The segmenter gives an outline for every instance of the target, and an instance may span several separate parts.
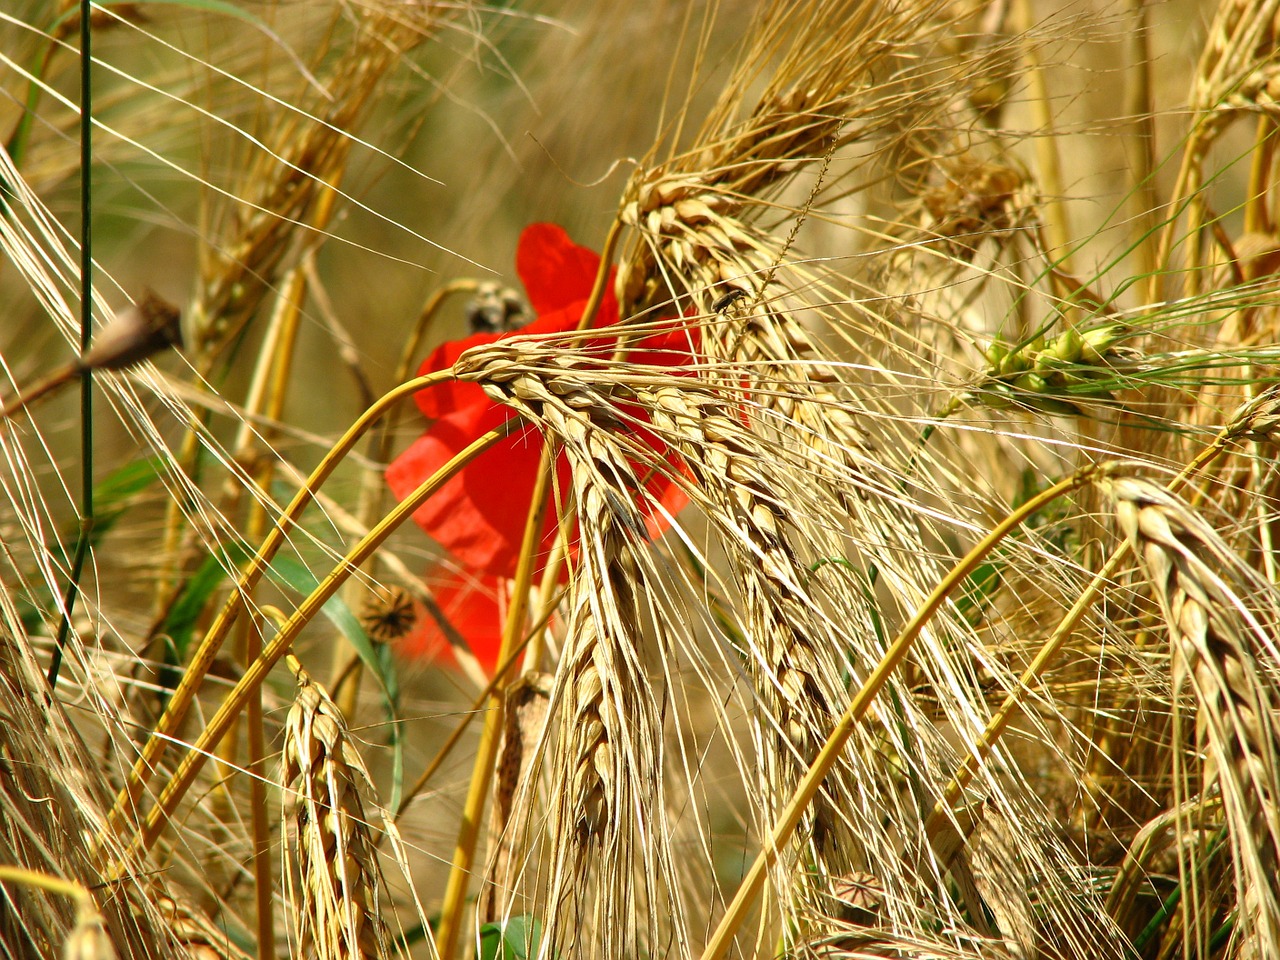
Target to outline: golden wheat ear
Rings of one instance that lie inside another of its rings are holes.
[[[1170,642],[1175,723],[1192,710],[1195,751],[1187,765],[1200,768],[1199,784],[1187,779],[1182,789],[1198,792],[1204,805],[1220,804],[1232,855],[1237,904],[1259,956],[1280,955],[1280,900],[1275,883],[1280,854],[1280,680],[1275,665],[1279,662],[1280,594],[1238,558],[1211,526],[1179,497],[1138,478],[1117,478],[1108,484],[1118,522],[1139,555],[1163,615]]]
[[[322,686],[314,682],[293,656],[288,661],[299,685],[285,725],[281,777],[286,799],[286,873],[299,954],[329,960],[387,960],[391,955],[390,939],[383,913],[388,906],[369,817],[377,808],[373,784],[343,716]]]

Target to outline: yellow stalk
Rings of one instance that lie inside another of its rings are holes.
[[[203,637],[158,723],[129,774],[107,818],[104,834],[118,833],[131,821],[138,800],[154,772],[168,744],[185,718],[205,675],[211,666],[230,628],[244,605],[245,599],[265,572],[271,559],[283,544],[290,527],[309,503],[318,489],[366,431],[389,407],[415,392],[452,378],[452,371],[413,379],[392,389],[359,417],[330,450],[297,493],[246,568],[230,597]]]
[[[21,867],[0,864],[0,883],[13,883],[40,889],[75,900],[77,904],[93,906],[92,896],[87,888],[78,883]]]
[[[506,685],[513,670],[507,669],[496,675],[492,689],[462,816],[436,938],[440,960],[452,960],[457,947],[480,827],[503,727]],[[523,627],[537,549],[546,515],[554,458],[550,445],[544,445],[516,572],[512,601],[505,624],[497,661],[506,664]],[[594,284],[577,327],[579,331],[586,330],[594,319],[604,298],[611,260],[621,235],[622,222],[615,218],[605,239]]]
[[[1046,240],[1046,253],[1061,273],[1071,273],[1069,254],[1073,236],[1063,200],[1065,193],[1047,81],[1030,33],[1032,18],[1029,0],[1015,0],[1014,9],[1019,31],[1024,33],[1022,54],[1025,61],[1036,135],[1034,142],[1040,181],[1046,193],[1041,202]],[[1063,289],[1059,294],[1065,297],[1069,293]]]
[[[950,811],[1020,707],[1023,700],[1046,667],[1054,661],[1072,632],[1105,585],[1118,570],[1128,554],[1129,544],[1126,540],[1117,547],[1078,597],[1023,673],[1016,685],[993,715],[971,751],[957,770],[926,822],[926,835],[933,844],[950,820]],[[1228,426],[1167,485],[1168,490],[1175,492],[1223,452],[1234,436],[1234,426]]]
[[[702,954],[702,960],[716,960],[726,955],[733,939],[762,888],[768,870],[791,839],[803,816],[850,737],[885,684],[907,656],[920,633],[946,599],[999,543],[1024,521],[1057,498],[1091,482],[1100,470],[1090,465],[1032,498],[1010,514],[966,554],[937,585],[891,644],[875,668],[853,697],[799,784],[745,877]]]
[[[506,429],[498,428],[485,434],[470,444],[423,483],[365,535],[293,612],[221,704],[198,739],[193,743],[161,793],[127,852],[107,875],[119,878],[130,857],[144,855],[160,835],[203,766],[211,750],[225,733],[233,720],[279,660],[290,651],[294,639],[369,555],[442,486],[479,455],[506,435]]]
[[[1277,128],[1273,118],[1264,114],[1258,118],[1254,150],[1251,162],[1249,185],[1245,207],[1244,233],[1270,234],[1273,229],[1268,204],[1271,188],[1270,177],[1275,158]]]
[[[267,785],[266,742],[261,692],[258,688],[250,697],[245,714],[247,729],[246,747],[248,763],[252,837],[254,842],[252,854],[257,912],[259,960],[275,960],[271,831],[267,808]],[[275,337],[269,386],[264,413],[272,422],[281,420],[295,352],[300,317],[307,290],[305,267],[300,266],[291,271],[285,282],[278,312],[278,329]],[[262,636],[258,622],[245,617],[240,662],[247,667],[262,654]],[[268,514],[261,499],[254,497],[249,501],[246,535],[250,542],[258,542],[266,533]],[[275,471],[275,458],[265,457],[255,481],[263,492],[270,490]],[[269,433],[262,440],[270,443]],[[331,205],[322,202],[322,210]],[[227,738],[234,744],[235,736]]]
[[[465,803],[451,870],[446,888],[437,935],[437,947],[441,960],[450,960],[457,946],[480,826],[503,726],[506,680],[512,670],[495,674],[495,681],[490,692],[475,763]],[[506,664],[522,627],[537,550],[549,500],[550,482],[554,454],[549,444],[544,445],[516,572],[513,598],[504,627],[498,661]]]
[[[1134,252],[1141,276],[1153,277],[1156,267],[1155,250],[1152,243],[1156,233],[1155,213],[1158,203],[1154,179],[1155,161],[1155,126],[1152,108],[1150,61],[1146,0],[1127,0],[1133,19],[1126,43],[1128,62],[1126,66],[1125,113],[1129,119],[1127,134],[1124,141],[1129,171],[1128,202],[1134,237]]]

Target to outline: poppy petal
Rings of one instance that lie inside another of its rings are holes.
[[[576,301],[585,301],[590,296],[600,264],[600,257],[592,250],[574,244],[562,227],[552,223],[536,223],[530,225],[522,232],[517,249],[516,266],[530,303],[536,313],[540,315],[562,309]]]
[[[453,380],[447,380],[428,389],[417,392],[414,397],[416,405],[425,417],[435,420],[468,406],[487,405],[491,403],[477,384]],[[499,333],[480,333],[461,339],[443,343],[429,354],[418,370],[418,375],[423,376],[449,369],[463,352],[474,346],[495,341],[504,335]]]
[[[497,603],[499,580],[513,578],[542,453],[543,440],[534,426],[511,422],[509,433],[451,478],[414,514],[414,520],[448,552],[466,574],[442,581],[443,599],[455,604],[451,619],[480,655],[496,656],[500,624]],[[563,229],[553,224],[533,224],[522,233],[516,264],[539,318],[518,333],[525,336],[552,335],[577,328],[601,263],[596,253],[572,243]],[[418,406],[433,422],[422,436],[388,467],[385,478],[397,498],[404,499],[476,438],[511,421],[511,412],[488,398],[476,383],[449,381],[416,395]],[[649,430],[645,410],[622,406],[632,445],[648,451],[635,466],[645,490],[640,494],[649,534],[656,537],[670,525],[669,518],[685,505],[688,496],[674,478],[680,474],[680,458]],[[673,321],[673,328],[631,343],[628,358],[636,364],[669,367],[677,374],[684,372],[696,350],[696,336]],[[438,346],[421,365],[422,374],[449,369],[466,350],[513,334],[482,333]],[[595,324],[602,327],[618,321],[611,273]],[[558,533],[554,512],[550,511],[537,548],[538,563],[544,562]],[[596,336],[576,349],[607,358],[618,345],[615,339]],[[556,461],[556,490],[568,490],[571,482],[567,460],[562,453]],[[444,639],[424,637],[405,646],[423,651]],[[568,544],[571,560],[578,544]]]
[[[436,566],[423,578],[431,589],[437,604],[449,623],[467,642],[482,667],[491,674],[495,668],[502,637],[504,605],[500,601],[506,589],[506,581],[499,577],[470,575]],[[454,662],[449,641],[433,618],[423,610],[418,627],[398,642],[397,649],[406,658]]]
[[[511,435],[502,439],[448,481],[414,513],[414,520],[465,568],[497,576],[513,577],[541,456],[542,440],[535,428],[516,425]],[[508,422],[509,412],[486,399],[485,404],[467,407],[437,421],[386,469],[386,481],[397,498],[402,500],[464,448],[485,433]],[[551,515],[540,548],[548,549],[556,533]],[[561,463],[562,483],[568,482],[567,464]]]

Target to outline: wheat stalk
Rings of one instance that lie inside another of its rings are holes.
[[[745,609],[742,646],[736,651],[758,691],[753,702],[761,727],[763,822],[807,767],[838,716],[844,696],[842,671],[879,659],[883,649],[868,616],[864,626],[854,614],[865,603],[856,576],[840,563],[816,576],[796,550],[819,550],[781,505],[831,512],[824,490],[812,492],[812,459],[794,445],[762,443],[756,403],[725,404],[721,385],[735,381],[737,368],[706,367],[701,377],[673,375],[667,370],[566,352],[556,343],[515,340],[469,350],[454,367],[460,378],[479,382],[493,397],[539,425],[568,453],[583,539],[568,636],[552,698],[563,719],[551,781],[562,786],[551,802],[561,850],[588,851],[617,842],[620,828],[614,821],[628,799],[652,818],[661,810],[653,793],[635,794],[635,772],[659,768],[634,765],[636,735],[618,735],[618,729],[646,730],[650,696],[631,692],[645,682],[625,651],[638,648],[636,599],[655,581],[642,552],[644,522],[629,497],[642,487],[628,459],[670,471],[674,465],[617,430],[644,411],[649,429],[680,456],[679,467],[690,477],[689,494],[722,536]],[[779,890],[795,890],[782,901],[785,913],[818,924],[830,906],[830,883],[867,863],[890,892],[888,911],[906,923],[906,917],[938,906],[913,903],[907,890],[939,865],[902,861],[898,846],[923,817],[894,770],[880,762],[880,753],[893,749],[909,756],[921,789],[938,791],[953,760],[895,676],[895,710],[878,713],[879,726],[857,731],[857,747],[841,754],[826,776],[826,791],[806,813],[822,870],[797,872],[798,856],[786,857],[776,875]],[[556,871],[549,902],[560,903],[564,872]],[[630,910],[629,888],[620,884],[611,892]],[[696,642],[687,630],[666,626],[691,648]],[[606,639],[606,633],[629,640],[622,652]],[[667,833],[659,818],[650,835],[661,838]],[[886,807],[899,813],[891,825],[883,820]],[[962,871],[963,857],[949,868]]]
[[[579,927],[588,916],[596,938],[588,949],[607,957],[631,954],[641,942],[658,943],[659,921],[651,905],[676,883],[662,818],[663,778],[659,708],[644,665],[644,650],[652,645],[642,628],[655,619],[649,614],[642,561],[635,548],[646,543],[645,520],[634,495],[644,487],[612,432],[620,423],[613,397],[592,378],[590,365],[578,369],[572,356],[557,356],[540,369],[538,357],[518,344],[473,348],[454,365],[458,377],[480,383],[490,395],[541,427],[550,442],[562,447],[571,466],[573,501],[582,533],[567,622],[568,633],[550,692],[550,709],[557,711],[554,745],[547,775],[555,785],[549,814],[554,863],[547,903],[557,905],[548,936],[582,946],[585,938]],[[640,902],[651,904],[646,916],[641,919]],[[671,917],[676,930],[682,928],[678,915]],[[641,891],[631,888],[641,877]]]

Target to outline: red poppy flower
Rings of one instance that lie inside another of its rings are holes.
[[[450,553],[475,584],[513,577],[542,450],[541,434],[531,425],[513,425],[512,432],[440,488],[414,515],[415,521]],[[591,250],[575,245],[559,225],[534,223],[523,231],[517,251],[517,269],[538,319],[517,332],[522,336],[571,332],[577,327],[595,281],[600,258]],[[512,412],[489,399],[477,384],[451,381],[416,395],[417,405],[432,424],[386,471],[387,482],[397,497],[404,498],[468,444],[512,418]],[[640,363],[676,365],[688,360],[689,346],[686,335],[673,333],[637,342],[631,357]],[[430,354],[420,368],[421,375],[448,369],[466,349],[513,335],[509,333],[482,333],[444,344]],[[655,472],[646,482],[647,492],[673,514],[685,501],[669,478]],[[618,322],[611,272],[595,326],[604,326]],[[556,525],[552,515],[543,533],[538,552],[544,558],[555,539]],[[563,456],[556,463],[558,489],[568,489],[570,476]],[[659,441],[639,429],[634,436],[661,453]],[[478,658],[491,660],[497,652],[476,648]],[[459,623],[459,628],[474,644],[481,640]],[[651,522],[655,533],[666,524],[656,515]],[[468,612],[468,627],[478,630],[477,617]],[[497,631],[486,633],[485,643],[492,643]]]
[[[485,575],[470,576],[438,566],[431,569],[425,578],[441,611],[452,627],[465,637],[481,666],[491,674],[496,667],[496,660],[501,644],[504,613],[507,604],[509,580]],[[414,629],[398,641],[398,650],[411,659],[453,661],[448,641],[434,619],[424,610],[419,609]]]

